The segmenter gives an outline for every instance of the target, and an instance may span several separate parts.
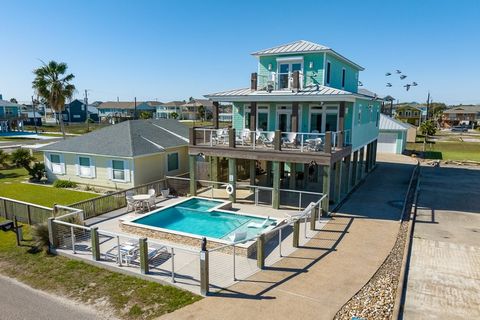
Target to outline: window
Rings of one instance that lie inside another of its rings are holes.
[[[381,112],[377,111],[376,122],[376,127],[378,127],[379,123],[380,113]]]
[[[346,74],[346,70],[344,67],[342,70],[342,88],[346,87],[345,86]]]
[[[178,170],[179,168],[179,160],[178,153],[172,153],[167,155],[167,171],[171,171]]]
[[[8,116],[13,116],[14,114],[14,108],[9,107],[5,107],[5,115]]]
[[[328,60],[327,62],[326,71],[326,84],[330,84],[331,74],[331,64]]]
[[[361,123],[361,119],[362,117],[361,113],[362,109],[361,111],[362,106],[360,104],[359,108],[358,117],[357,121],[359,125]]]
[[[270,108],[262,106],[260,107],[261,106],[257,107],[257,130],[259,130],[268,131],[269,125],[269,115],[268,113]]]
[[[246,129],[250,129],[251,125],[251,109],[248,105],[244,106],[244,128]]]
[[[77,175],[83,177],[88,177],[90,178],[94,176],[93,171],[95,170],[92,166],[92,162],[90,157],[80,156],[78,158]]]
[[[50,157],[50,161],[51,169],[52,173],[57,174],[64,174],[64,165],[62,162],[61,156],[58,154],[50,154],[49,159]]]
[[[114,180],[125,181],[125,162],[122,160],[112,160],[112,179]]]

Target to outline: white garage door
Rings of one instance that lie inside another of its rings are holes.
[[[378,137],[377,152],[382,153],[396,153],[397,151],[397,133],[384,132],[380,132]]]

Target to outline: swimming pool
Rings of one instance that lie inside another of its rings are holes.
[[[235,233],[242,232],[246,232],[246,238],[252,238],[277,223],[276,219],[268,219],[261,217],[250,215],[220,209],[230,202],[227,202],[194,197],[170,206],[157,210],[139,218],[134,219],[131,222],[139,225],[188,234],[215,239],[219,239],[228,240]],[[253,228],[252,224],[258,224]]]

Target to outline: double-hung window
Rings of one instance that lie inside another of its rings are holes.
[[[328,85],[330,84],[331,76],[331,64],[328,60],[327,62],[326,67],[326,84]]]
[[[171,171],[178,170],[179,168],[179,159],[178,154],[176,151],[175,153],[171,153],[167,155],[167,171]]]
[[[342,68],[342,89],[346,88],[345,87],[346,77],[346,69],[344,68]]]
[[[112,160],[112,179],[114,180],[123,181],[127,180],[125,178],[125,162],[122,160]]]

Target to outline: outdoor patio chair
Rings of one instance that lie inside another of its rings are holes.
[[[215,132],[215,133],[212,138],[213,142],[214,142],[217,144],[225,144],[228,138],[228,132],[227,132],[224,127],[223,129],[217,129]]]
[[[297,220],[300,218],[304,217],[306,212],[308,212],[314,208],[315,204],[316,203],[312,202],[302,211],[300,211],[294,214],[289,214],[285,213],[285,216],[290,220]]]
[[[261,135],[262,139],[261,137],[262,142],[265,146],[266,147],[272,147],[274,142],[274,138],[275,136],[274,132],[266,132]]]
[[[266,227],[268,225],[270,221],[270,217],[269,216],[261,223],[251,222],[246,226],[250,228],[255,228],[260,229]]]
[[[149,199],[148,200],[147,204],[149,211],[153,208],[156,208],[156,196],[155,194],[151,194]]]
[[[166,199],[168,198],[170,193],[170,189],[168,187],[167,189],[163,189],[161,190],[161,194],[162,198]]]
[[[245,240],[247,236],[247,232],[245,231],[238,231],[240,232],[236,232],[228,236],[228,239],[232,242],[238,242],[242,240]]]
[[[134,200],[132,195],[128,195],[126,196],[127,208],[127,212],[131,211],[135,211],[135,212],[141,207],[141,203],[135,200]]]
[[[148,194],[151,195],[156,195],[156,193],[155,189],[148,189]]]
[[[307,149],[310,151],[322,151],[323,149],[323,142],[321,138],[316,138],[314,139],[309,139],[307,142]]]
[[[137,258],[139,248],[138,243],[134,243],[129,241],[120,244],[120,257],[121,261],[126,263],[128,265]],[[105,254],[105,257],[114,260],[118,263],[118,245],[115,245],[109,249]]]
[[[282,143],[285,147],[289,147],[291,148],[295,147],[296,143],[297,134],[295,133],[286,133],[282,139]]]

